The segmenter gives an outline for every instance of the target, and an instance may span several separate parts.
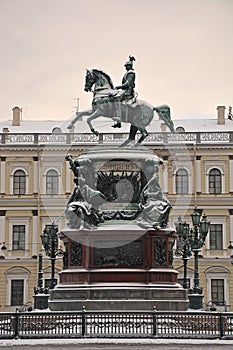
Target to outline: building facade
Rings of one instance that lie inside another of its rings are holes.
[[[110,131],[110,122],[99,122],[99,138],[89,132],[85,121],[77,121],[75,130],[67,130],[68,122],[54,121],[22,121],[20,108],[14,107],[12,120],[1,122],[0,145],[0,311],[13,311],[17,308],[26,308],[33,303],[34,288],[37,284],[38,272],[38,254],[43,250],[43,273],[44,285],[48,286],[50,282],[51,265],[42,248],[40,235],[45,227],[53,222],[58,223],[60,230],[65,224],[64,211],[74,186],[69,165],[65,160],[65,154],[72,154],[75,158],[84,150],[103,145],[119,145],[126,136],[128,131],[127,126],[114,132]],[[177,131],[174,135],[168,132],[160,120],[156,120],[148,127],[149,135],[142,146],[150,149],[164,161],[160,171],[160,184],[171,203],[170,225],[174,225],[180,215],[191,224],[190,215],[195,207],[207,215],[211,223],[210,230],[203,248],[199,255],[199,264],[200,284],[203,288],[204,304],[206,310],[213,302],[219,311],[233,311],[233,249],[228,248],[233,241],[233,122],[225,116],[225,106],[218,106],[216,118],[205,120],[173,120]],[[194,271],[192,255],[188,262],[188,270],[189,286],[193,286]],[[174,266],[178,270],[181,284],[183,276],[183,264],[180,258],[174,256]],[[56,260],[56,279],[62,267],[62,258]]]

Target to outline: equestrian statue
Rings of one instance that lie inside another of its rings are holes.
[[[83,116],[88,116],[87,121],[91,131],[98,136],[99,132],[93,127],[92,122],[95,118],[104,117],[111,118],[116,123],[111,127],[120,128],[122,122],[131,124],[129,136],[128,139],[120,146],[124,146],[135,140],[136,133],[139,131],[141,135],[135,146],[141,144],[148,134],[146,127],[152,120],[154,116],[154,111],[156,111],[159,116],[169,128],[171,132],[175,132],[173,122],[171,119],[169,106],[165,105],[154,107],[145,101],[137,99],[134,89],[135,87],[135,72],[133,68],[133,62],[136,59],[132,56],[129,56],[129,60],[125,64],[126,72],[122,80],[122,84],[114,88],[113,82],[112,81],[108,74],[98,69],[87,70],[86,74],[84,91],[93,91],[92,109],[79,112],[77,111],[75,117],[68,126],[68,129],[71,129],[77,121]]]

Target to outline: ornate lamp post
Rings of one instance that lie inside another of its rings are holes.
[[[49,288],[43,288],[43,275],[42,260],[43,256],[42,253],[39,253],[38,258],[39,259],[38,264],[38,274],[37,287],[34,287],[34,308],[37,309],[47,309],[48,307]]]
[[[52,226],[48,225],[44,228],[43,233],[41,236],[42,244],[43,245],[45,249],[46,255],[50,257],[51,263],[51,280],[50,289],[54,288],[56,284],[55,273],[55,262],[57,257],[62,257],[63,255],[63,251],[59,248],[58,247],[58,239],[57,235],[58,229],[58,225],[53,224],[52,222]]]
[[[193,228],[190,229],[188,224],[180,219],[179,218],[176,224],[177,234],[180,235],[183,248],[182,252],[184,256],[184,281],[186,278],[186,287],[187,285],[187,264],[188,254],[192,251],[194,255],[194,287],[189,290],[189,301],[191,309],[199,309],[203,307],[203,298],[202,289],[199,285],[199,275],[198,258],[198,254],[203,246],[210,227],[210,223],[207,219],[207,216],[204,214],[201,219],[201,215],[196,207],[191,215],[192,220]]]
[[[191,257],[191,252],[189,240],[189,225],[185,222],[183,222],[181,217],[179,215],[177,223],[175,223],[178,236],[177,247],[175,253],[176,256],[180,257],[180,255],[183,262],[183,285],[184,289],[188,289],[189,287],[187,275],[187,265],[190,255]]]

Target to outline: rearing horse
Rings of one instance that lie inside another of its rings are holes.
[[[163,105],[156,107],[152,106],[145,101],[139,100],[129,103],[122,101],[118,90],[114,89],[114,87],[111,78],[104,72],[100,70],[94,69],[92,70],[87,70],[84,91],[91,91],[94,84],[92,107],[91,110],[76,112],[76,116],[71,122],[68,128],[72,128],[73,126],[79,118],[86,115],[88,116],[87,121],[91,131],[98,136],[99,132],[95,130],[92,124],[93,120],[99,117],[106,117],[119,122],[119,118],[116,114],[116,107],[120,112],[121,118],[121,122],[130,123],[131,125],[129,137],[121,146],[123,146],[135,140],[135,136],[138,130],[141,134],[141,136],[135,145],[140,144],[149,135],[145,128],[152,120],[154,115],[155,110],[169,128],[171,132],[175,132],[173,122],[170,116],[170,109],[167,105]]]

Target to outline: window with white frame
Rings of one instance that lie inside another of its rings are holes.
[[[206,293],[207,302],[211,302],[218,306],[218,310],[222,310],[222,311],[226,310],[227,305],[229,305],[229,271],[227,268],[220,266],[212,266],[214,267],[209,267],[205,272],[207,280],[207,295]]]
[[[23,305],[24,301],[24,279],[13,279],[15,280],[11,280],[11,298],[10,305],[13,306],[18,306]]]
[[[227,241],[226,237],[227,221],[227,217],[225,216],[208,216],[208,220],[209,219],[211,223],[210,225],[210,229],[206,239],[205,244],[206,254],[209,256],[213,256],[214,253],[215,255],[219,257],[223,256],[227,256],[227,247],[229,242]]]
[[[15,250],[25,250],[25,231],[26,233],[25,225],[13,225],[13,232],[12,245],[12,249]]]
[[[6,305],[13,306],[19,306],[25,304],[28,300],[28,287],[29,271],[25,268],[15,266],[6,271],[7,284],[6,301]]]
[[[46,173],[46,194],[53,195],[54,195],[58,194],[59,190],[59,185],[58,181],[59,177],[58,176],[58,172],[56,170],[52,169]]]
[[[176,173],[176,178],[175,182],[176,186],[176,194],[188,194],[189,188],[188,177],[188,173],[186,169],[178,169]]]
[[[24,171],[22,170],[16,170],[13,175],[13,194],[16,195],[24,195],[26,192],[26,175]]]
[[[212,278],[211,281],[211,300],[214,304],[219,305],[224,305],[225,303],[224,283],[225,283],[224,279],[220,278],[222,279],[217,278],[219,279]]]
[[[216,168],[214,168],[209,171],[209,193],[212,194],[218,194],[222,193],[222,175],[220,170]]]
[[[29,252],[29,229],[30,217],[26,217],[20,216],[22,217],[10,217],[6,219],[9,221],[9,249],[6,251],[9,253],[7,253],[9,257],[13,255],[17,257],[18,253],[22,256],[22,252],[24,256],[28,256]]]
[[[209,240],[210,244],[210,250],[222,250],[223,248],[223,225],[221,224],[210,224]]]

